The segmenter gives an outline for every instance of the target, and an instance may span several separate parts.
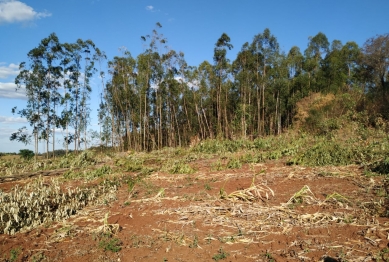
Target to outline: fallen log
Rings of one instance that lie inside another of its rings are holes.
[[[71,168],[62,168],[64,169],[48,170],[44,170],[40,171],[32,172],[17,174],[10,176],[4,176],[0,177],[0,183],[7,182],[16,181],[28,178],[39,176],[48,176],[61,175],[65,172]]]

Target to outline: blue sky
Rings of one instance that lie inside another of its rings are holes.
[[[26,101],[22,92],[15,92],[14,79],[18,73],[18,64],[27,60],[27,53],[52,32],[56,33],[61,42],[75,42],[78,38],[92,40],[111,59],[116,55],[120,55],[119,48],[125,46],[135,58],[143,50],[140,36],[150,34],[158,21],[164,27],[158,31],[167,38],[171,49],[184,52],[187,64],[196,66],[205,60],[212,61],[214,45],[223,32],[228,34],[234,47],[227,55],[232,61],[245,42],[251,42],[254,36],[267,28],[276,36],[282,50],[287,53],[292,46],[297,45],[303,53],[308,43],[308,37],[323,32],[331,42],[336,39],[341,40],[343,44],[349,41],[354,41],[361,46],[369,38],[379,34],[389,33],[389,0],[279,0],[268,1],[256,0],[194,0],[190,1],[176,0],[57,0],[0,0],[0,152],[16,152],[22,148],[33,148],[33,146],[9,141],[10,134],[28,123],[16,115],[11,114],[11,107],[24,108]],[[99,91],[101,87],[100,81],[96,79],[92,96],[92,129],[99,130],[96,118]],[[38,151],[43,152],[44,148],[40,146]]]

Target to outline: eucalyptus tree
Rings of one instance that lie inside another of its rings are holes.
[[[110,136],[111,127],[109,126],[110,122],[109,114],[106,109],[105,94],[104,95],[104,100],[103,97],[103,92],[105,85],[105,74],[103,70],[102,69],[102,65],[103,61],[107,59],[107,57],[104,51],[101,51],[98,47],[97,49],[96,47],[95,52],[93,59],[98,62],[99,68],[99,75],[102,83],[101,88],[99,93],[100,97],[100,100],[98,112],[98,118],[100,130],[99,134],[100,140],[100,147],[102,146],[102,142],[105,142],[106,147]]]
[[[383,34],[368,39],[364,44],[362,49],[361,66],[361,73],[364,77],[364,79],[368,84],[368,88],[369,92],[375,94],[382,99],[382,104],[387,104],[389,99],[388,95],[389,85],[389,34]]]
[[[308,46],[304,53],[305,55],[304,69],[308,74],[308,89],[315,92],[321,91],[318,84],[318,74],[320,70],[320,64],[323,58],[329,51],[329,43],[327,38],[325,34],[320,32],[313,37],[309,37],[309,41]]]
[[[179,105],[181,98],[181,93],[180,86],[176,78],[178,75],[177,63],[178,55],[174,50],[171,50],[161,56],[161,62],[162,68],[161,74],[157,74],[160,77],[156,88],[157,94],[156,108],[158,112],[160,125],[158,134],[161,133],[161,135],[158,135],[159,141],[162,136],[162,128],[164,129],[167,136],[165,139],[168,146],[181,146],[181,140],[180,127],[178,124]]]
[[[97,70],[95,66],[95,57],[93,53],[95,52],[96,48],[95,44],[90,40],[83,41],[82,39],[78,39],[77,43],[82,49],[83,56],[84,60],[83,81],[81,88],[81,98],[79,106],[80,114],[78,118],[80,121],[80,131],[84,131],[84,136],[83,140],[84,144],[84,149],[86,150],[88,146],[87,132],[87,128],[90,122],[90,106],[89,102],[90,100],[90,96],[92,89],[90,80],[91,78]]]
[[[40,76],[42,72],[41,68],[38,63],[34,63],[34,60],[31,60],[31,63],[28,67],[25,62],[22,62],[19,67],[20,71],[18,75],[15,79],[15,84],[17,85],[17,89],[24,89],[27,97],[27,104],[26,108],[18,112],[21,117],[25,117],[33,128],[34,143],[35,155],[35,160],[38,153],[38,143],[41,138],[41,133],[43,132],[44,126],[43,118],[41,113],[43,105],[42,102],[42,96],[43,82]],[[23,128],[12,134],[11,141],[15,140],[26,144],[30,142],[29,136],[25,135],[27,130]],[[16,107],[12,109],[12,113],[16,113]]]
[[[203,139],[208,138],[214,139],[217,134],[218,117],[217,104],[217,93],[215,85],[214,85],[216,77],[215,72],[211,64],[207,61],[203,61],[199,66],[197,70],[198,84],[198,89],[195,93],[194,99],[195,103],[196,111],[199,117],[199,123],[202,128]]]
[[[62,115],[63,117],[62,126],[67,130],[69,125],[74,128],[74,135],[69,135],[68,130],[65,140],[65,144],[68,144],[73,141],[74,143],[74,150],[77,152],[80,148],[81,142],[84,142],[84,148],[87,149],[87,136],[86,132],[90,117],[90,108],[88,102],[90,99],[91,88],[90,79],[96,71],[95,64],[96,57],[94,53],[96,49],[94,43],[90,40],[83,41],[82,39],[78,39],[75,43],[63,43],[64,54],[64,58],[62,61],[65,77],[64,83],[65,91],[65,108]],[[84,132],[84,138],[81,137],[81,132]]]
[[[321,80],[319,84],[321,91],[336,93],[345,88],[347,77],[347,66],[344,59],[342,50],[343,46],[339,40],[334,40],[331,45],[331,47],[329,51],[321,63]]]
[[[194,139],[196,140],[204,135],[201,124],[202,112],[200,115],[198,100],[199,81],[198,76],[198,71],[197,67],[189,66],[186,61],[183,52],[179,52],[176,58],[176,69],[178,70],[176,79],[179,85],[180,94],[179,105],[178,109],[179,113],[180,127],[182,131],[182,141],[183,145],[189,145]]]
[[[151,90],[153,74],[153,60],[158,59],[157,53],[153,52],[152,49],[148,49],[143,53],[137,56],[137,86],[139,94],[139,115],[140,123],[141,145],[141,150],[147,150],[149,146],[150,135],[148,131],[149,127],[149,115],[151,111],[150,101],[152,90]]]
[[[270,116],[270,122],[271,124],[269,128],[271,134],[281,135],[282,129],[288,121],[287,120],[288,116],[287,112],[287,108],[289,96],[289,73],[288,60],[287,56],[283,53],[278,53],[276,55],[272,70],[271,69],[272,75],[271,77],[273,81],[271,82],[272,90],[272,96],[274,100],[273,112]]]
[[[30,143],[31,143],[31,139],[32,135],[28,133],[28,131],[26,127],[25,126],[23,127],[18,129],[18,131],[11,134],[10,140],[13,141],[21,142],[25,144],[26,145]],[[34,154],[35,155],[35,159],[36,161],[37,154],[37,150]]]
[[[288,88],[287,105],[286,104],[287,112],[287,116],[286,125],[288,126],[292,124],[292,119],[294,114],[296,103],[302,98],[308,94],[308,89],[306,88],[307,84],[307,79],[304,73],[303,68],[304,57],[300,51],[300,48],[294,45],[289,51],[286,58],[286,64],[288,71],[288,83],[287,90]]]
[[[345,44],[341,49],[342,57],[343,58],[347,68],[347,81],[346,79],[347,88],[350,90],[353,86],[357,86],[356,80],[357,76],[357,72],[359,67],[358,62],[361,55],[361,50],[355,42],[351,41]]]
[[[262,34],[255,35],[251,44],[251,48],[254,56],[255,78],[256,91],[257,109],[258,114],[257,129],[258,134],[263,135],[265,134],[265,113],[266,109],[265,100],[265,91],[271,81],[270,74],[267,72],[270,71],[274,63],[276,56],[279,52],[279,45],[277,40],[275,36],[271,34],[270,30],[267,27]]]
[[[136,76],[135,72],[136,68],[136,61],[128,51],[124,51],[123,57],[116,57],[111,61],[108,62],[109,68],[109,72],[112,76],[106,90],[106,98],[110,103],[110,112],[112,112],[111,116],[113,121],[113,129],[117,137],[121,150],[128,150],[136,142],[136,138],[130,134],[133,133],[139,128],[139,122],[138,111],[139,107],[138,94],[135,86],[136,84]]]
[[[30,61],[29,65],[24,62],[20,64],[20,72],[14,81],[19,88],[25,88],[28,100],[27,104],[27,108],[18,112],[22,116],[26,117],[32,126],[35,139],[35,151],[37,152],[37,142],[40,138],[46,140],[46,156],[49,157],[49,143],[50,135],[52,138],[52,148],[54,157],[55,145],[55,128],[59,126],[59,118],[57,115],[57,108],[61,100],[61,96],[59,89],[61,85],[60,80],[63,76],[63,71],[60,63],[63,52],[62,47],[56,34],[52,33],[46,38],[42,39],[38,46],[30,51],[27,56]]]
[[[34,55],[38,55],[42,57],[41,61],[43,66],[44,76],[43,80],[44,82],[44,103],[43,114],[46,115],[46,128],[43,134],[46,139],[47,149],[47,158],[48,156],[49,139],[50,133],[52,136],[52,143],[53,157],[55,157],[55,128],[59,126],[57,112],[57,108],[61,99],[61,95],[58,90],[61,85],[60,80],[63,76],[62,68],[60,64],[61,58],[63,54],[61,45],[57,36],[53,32],[49,37],[42,40],[38,50],[33,51]]]
[[[227,79],[229,73],[230,67],[229,59],[226,58],[227,50],[231,50],[234,46],[230,42],[230,37],[224,32],[217,41],[215,45],[213,59],[215,64],[214,67],[216,79],[216,94],[217,116],[217,132],[219,136],[222,133],[224,133],[224,137],[229,137],[229,132],[228,127],[229,123],[227,111],[228,97],[228,90],[223,90],[223,86]],[[224,125],[224,131],[222,125],[222,121]]]
[[[81,62],[80,47],[75,43],[63,43],[63,49],[65,54],[62,62],[64,70],[64,97],[63,99],[64,109],[62,112],[61,122],[62,128],[66,130],[66,134],[64,138],[64,142],[66,149],[66,154],[68,151],[68,145],[74,141],[74,151],[77,152],[78,150],[78,139],[79,135],[78,130],[78,121],[76,120],[78,113],[78,107],[79,93],[81,73]],[[69,134],[69,125],[72,125],[74,128],[74,134]]]
[[[174,65],[177,55],[175,51],[169,50],[167,46],[167,40],[158,30],[163,27],[160,23],[156,23],[156,28],[152,31],[152,35],[146,35],[141,37],[145,44],[146,50],[137,57],[137,81],[141,95],[140,100],[142,105],[140,108],[140,113],[143,123],[142,127],[143,133],[143,150],[161,148],[165,141],[171,141],[173,138],[169,132],[170,138],[163,138],[163,124],[169,124],[169,128],[172,127],[172,122],[162,122],[168,115],[173,116],[167,110],[172,108],[166,108],[168,100],[163,98],[167,94],[165,88],[169,89],[169,84],[175,76]]]
[[[253,76],[255,72],[253,69],[253,57],[248,41],[242,47],[241,51],[237,54],[237,58],[235,60],[232,65],[234,77],[237,86],[239,86],[239,103],[237,113],[235,117],[238,121],[236,124],[237,131],[240,131],[243,138],[246,138],[247,134],[248,128],[252,127],[253,119],[254,115],[252,109],[252,92],[251,92],[253,85]],[[250,135],[252,135],[254,131],[251,128]]]

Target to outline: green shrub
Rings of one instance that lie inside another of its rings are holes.
[[[100,168],[93,170],[86,170],[82,172],[74,172],[73,170],[69,170],[64,173],[63,176],[66,179],[85,178],[84,179],[88,180],[92,180],[96,178],[102,177],[106,175],[111,173],[112,171],[111,167],[105,165]]]
[[[98,246],[106,251],[119,252],[121,249],[121,240],[117,238],[110,238],[106,237],[106,238],[100,241]]]
[[[181,161],[174,161],[173,163],[169,161],[163,166],[162,170],[171,174],[191,174],[195,172],[195,169],[194,169],[189,165]]]
[[[383,160],[379,161],[378,161],[370,166],[370,170],[373,172],[380,174],[385,175],[389,174],[389,157],[385,157]]]
[[[260,150],[267,150],[271,148],[271,144],[269,140],[269,139],[262,138],[259,138],[255,139],[253,144],[254,144],[255,149]]]
[[[29,160],[33,158],[35,154],[34,153],[32,150],[26,149],[21,149],[20,151],[19,149],[19,154],[21,157],[22,158],[25,160]]]
[[[242,167],[242,164],[239,159],[233,158],[229,160],[226,167],[229,169],[238,169]]]
[[[131,172],[136,172],[142,170],[142,169],[144,165],[144,160],[138,157],[133,156],[129,156],[129,157],[117,160],[116,163],[118,166],[122,167],[124,171]]]
[[[71,162],[71,166],[74,167],[84,167],[97,164],[94,153],[91,151],[83,151],[81,154],[77,155],[73,161]]]
[[[310,166],[314,166],[337,165],[335,166],[343,165],[354,164],[354,153],[350,147],[346,147],[334,141],[320,141],[311,147],[306,148],[299,154],[298,154],[288,163],[293,164],[300,164]]]
[[[217,254],[216,254],[211,258],[216,261],[222,260],[228,257],[229,255],[230,254],[226,252],[226,250],[225,252],[221,246]]]

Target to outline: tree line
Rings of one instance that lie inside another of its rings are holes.
[[[276,37],[267,29],[253,37],[252,41],[244,43],[233,62],[227,58],[227,52],[234,48],[228,35],[224,32],[215,43],[212,62],[205,61],[197,66],[188,66],[183,53],[168,48],[166,39],[159,31],[162,26],[158,22],[151,35],[141,36],[145,50],[135,58],[130,51],[123,49],[121,54],[108,61],[108,80],[104,83],[105,75],[99,70],[103,88],[98,115],[100,127],[100,139],[105,146],[113,146],[121,150],[148,151],[165,147],[188,146],[193,139],[234,139],[238,138],[249,139],[269,135],[277,135],[292,127],[298,101],[312,93],[331,93],[337,95],[358,91],[365,98],[361,110],[369,110],[373,113],[388,118],[389,58],[389,33],[369,38],[361,48],[354,42],[341,43],[338,39],[330,42],[322,31],[308,39],[307,47],[303,52],[295,45],[287,52],[281,51]],[[48,145],[50,136],[54,147],[54,135],[53,128],[72,129],[65,137],[66,143],[74,142],[74,151],[78,150],[80,143],[86,144],[86,133],[90,111],[88,102],[91,90],[90,79],[106,57],[90,40],[79,40],[72,44],[60,44],[56,35],[52,34],[27,54],[31,64],[22,63],[20,73],[15,81],[19,88],[26,88],[28,99],[27,108],[17,112],[29,120],[32,127],[36,145],[39,139],[45,139]],[[20,129],[11,139],[23,140],[30,137]]]

